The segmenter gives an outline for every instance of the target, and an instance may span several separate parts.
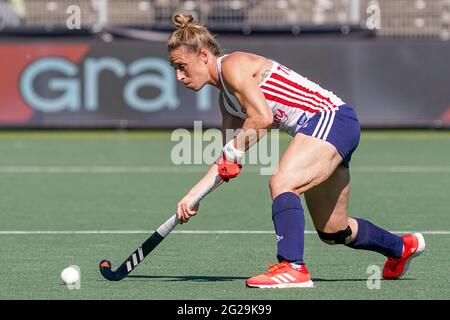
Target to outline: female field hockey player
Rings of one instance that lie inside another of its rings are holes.
[[[224,145],[221,158],[211,166],[208,172],[178,203],[177,212],[180,224],[186,222],[196,213],[197,208],[189,208],[187,203],[218,173],[225,176],[232,171],[231,178],[239,172],[239,164],[246,150],[263,136],[266,129],[273,127],[287,132],[293,137],[269,183],[272,199],[272,216],[277,238],[277,258],[279,263],[270,266],[267,272],[250,278],[245,282],[248,287],[270,288],[312,287],[313,283],[304,262],[304,232],[305,224],[304,213],[299,195],[303,193],[316,230],[321,240],[330,245],[341,244],[351,248],[375,251],[387,257],[383,272],[384,279],[398,279],[406,273],[411,259],[422,253],[425,247],[424,237],[419,233],[399,237],[361,218],[349,217],[348,208],[350,185],[349,161],[360,140],[360,126],[354,110],[334,94],[279,63],[251,53],[238,52],[222,55],[220,46],[207,29],[195,23],[191,15],[175,14],[171,20],[176,28],[168,40],[169,59],[176,72],[177,80],[196,92],[208,83],[220,90],[219,104],[222,114],[222,133],[227,129],[241,129],[237,135],[228,141],[223,133]]]

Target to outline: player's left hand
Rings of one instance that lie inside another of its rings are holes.
[[[197,212],[199,207],[199,202],[196,207],[192,208],[189,208],[188,204],[191,200],[190,197],[186,196],[183,199],[178,202],[177,207],[178,222],[181,224],[188,222],[191,217],[195,216]]]

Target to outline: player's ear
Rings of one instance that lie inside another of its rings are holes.
[[[209,50],[203,49],[201,49],[199,55],[200,53],[200,57],[201,61],[205,63],[206,64],[208,63],[209,59],[209,55],[210,55],[208,51]]]

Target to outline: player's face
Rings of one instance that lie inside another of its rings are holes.
[[[194,53],[188,51],[185,47],[181,46],[173,50],[169,53],[169,57],[171,64],[174,68],[176,72],[176,76],[178,81],[182,82],[186,87],[192,90],[197,91],[201,89],[207,82],[209,78],[208,70],[204,61],[205,61],[204,52]]]

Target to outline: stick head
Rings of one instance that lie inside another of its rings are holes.
[[[104,278],[110,281],[118,281],[124,278],[125,275],[120,274],[119,272],[115,272],[111,270],[112,265],[110,261],[105,259],[100,262],[99,267],[100,272]]]
[[[100,264],[100,268],[111,269],[111,262],[108,260],[105,259],[101,261]]]

